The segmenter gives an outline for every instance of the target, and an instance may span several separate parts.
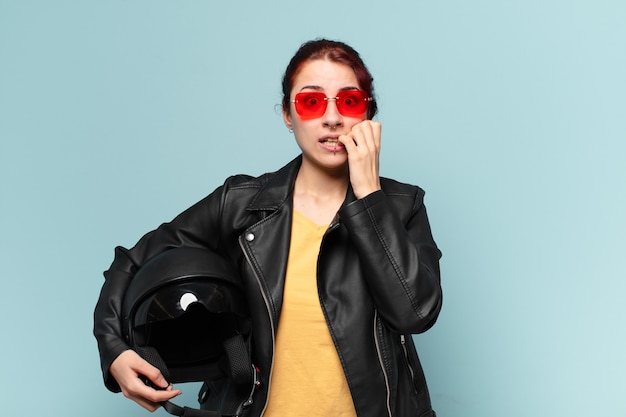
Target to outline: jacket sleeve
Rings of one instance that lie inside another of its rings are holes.
[[[442,301],[439,261],[441,254],[433,239],[423,199],[424,193],[419,187],[410,187],[411,192],[388,191],[393,195],[393,202],[382,189],[343,207],[340,212],[342,222],[348,230],[352,242],[355,246],[365,273],[363,277],[369,287],[377,309],[392,330],[402,333],[421,333],[432,327],[441,309]]]
[[[121,315],[123,299],[127,288],[136,271],[151,258],[169,249],[182,246],[212,248],[217,248],[219,236],[218,227],[223,187],[220,187],[210,195],[176,217],[172,222],[163,224],[155,230],[143,236],[131,250],[117,246],[112,266],[104,273],[105,280],[94,313],[94,335],[97,340],[105,386],[111,391],[120,392],[119,386],[109,372],[110,365],[119,354],[130,348],[123,337]]]

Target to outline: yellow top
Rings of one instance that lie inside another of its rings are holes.
[[[320,305],[317,287],[317,260],[322,238],[328,226],[319,226],[299,212],[294,211],[291,239],[282,309],[277,332],[274,363],[270,385],[268,405],[263,417],[294,417],[298,416],[315,417],[355,417],[356,413],[344,373]]]

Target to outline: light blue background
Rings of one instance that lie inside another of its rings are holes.
[[[275,107],[280,101],[280,78],[289,58],[303,41],[322,36],[346,41],[359,50],[375,76],[383,127],[382,174],[425,187],[433,232],[444,254],[442,264],[445,305],[436,327],[416,339],[430,386],[433,404],[440,417],[613,416],[625,416],[626,335],[624,329],[626,226],[626,3],[618,0],[340,1],[138,1],[0,0],[0,256],[2,341],[0,345],[0,414],[8,416],[142,416],[148,413],[102,386],[95,340],[91,335],[92,311],[115,245],[132,246],[140,236],[196,202],[233,173],[259,174],[282,166],[299,152]]]

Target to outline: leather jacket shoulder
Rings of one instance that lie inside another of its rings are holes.
[[[318,279],[320,300],[346,375],[358,416],[433,416],[424,375],[410,335],[423,332],[433,325],[440,311],[442,298],[439,273],[440,253],[432,237],[423,201],[424,192],[418,187],[382,178],[382,190],[357,200],[350,190],[336,220],[327,231],[319,254]],[[215,250],[232,259],[239,267],[249,304],[253,328],[253,360],[261,371],[262,385],[244,416],[260,416],[265,408],[274,355],[274,339],[282,305],[282,296],[290,240],[293,184],[301,161],[300,156],[279,171],[255,177],[241,175],[228,178],[222,186],[168,223],[145,235],[132,249],[116,248],[113,264],[105,273],[105,280],[95,312],[94,333],[98,342],[105,383],[113,391],[120,390],[108,371],[111,362],[123,351],[129,348],[122,336],[120,320],[121,301],[129,281],[137,269],[152,257],[169,248],[181,246],[205,247]]]

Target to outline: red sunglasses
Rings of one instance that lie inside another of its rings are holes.
[[[335,100],[338,112],[342,115],[349,117],[357,117],[362,115],[366,112],[369,102],[374,100],[368,96],[366,92],[359,90],[345,90],[337,93],[337,97],[328,97],[322,92],[313,91],[297,93],[291,102],[295,104],[295,109],[298,114],[305,118],[317,118],[322,116],[325,112],[329,101]]]

